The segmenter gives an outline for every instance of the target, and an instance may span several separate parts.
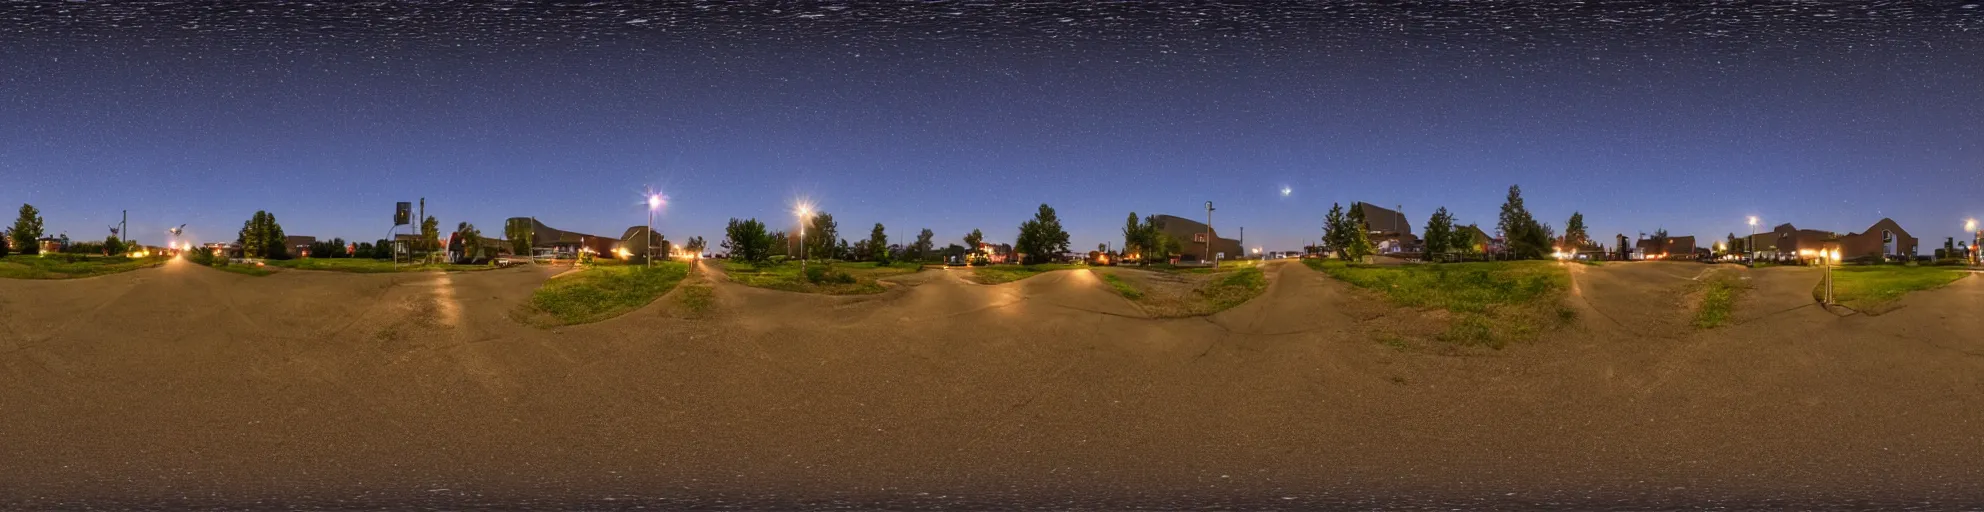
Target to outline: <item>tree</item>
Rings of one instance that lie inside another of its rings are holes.
[[[428,216],[421,222],[421,240],[422,250],[431,252],[439,249],[440,247],[438,228],[438,220],[432,216]]]
[[[949,244],[941,252],[942,256],[947,259],[952,258],[963,258],[969,251],[957,244]]]
[[[1525,206],[1518,186],[1512,185],[1509,190],[1507,199],[1502,207],[1498,227],[1507,244],[1510,255],[1518,259],[1536,259],[1542,257],[1550,243],[1550,236],[1543,226],[1536,221]]]
[[[1479,228],[1471,224],[1467,230],[1459,228],[1458,223],[1450,213],[1448,219],[1455,227],[1449,234],[1447,245],[1450,250],[1464,255],[1476,253],[1474,231]]]
[[[371,245],[371,251],[360,250],[360,257],[378,259],[390,259],[394,258],[392,241],[385,239],[379,239]]]
[[[1452,247],[1454,227],[1451,216],[1444,207],[1440,207],[1432,215],[1424,229],[1425,253],[1424,260],[1429,261],[1436,261],[1439,257],[1453,251]]]
[[[1148,240],[1143,224],[1134,211],[1131,211],[1122,230],[1124,241],[1122,248],[1122,253],[1127,254],[1140,251]]]
[[[29,204],[24,203],[19,210],[19,214],[14,224],[8,232],[15,248],[23,255],[32,255],[40,253],[38,241],[44,234],[43,230],[44,220],[39,214],[38,209]]]
[[[1336,240],[1334,244],[1340,257],[1347,260],[1360,261],[1364,257],[1374,253],[1375,249],[1369,239],[1369,227],[1362,208],[1354,206],[1346,211],[1334,205],[1332,209],[1326,216],[1326,222],[1329,217],[1335,217],[1337,221],[1333,236]],[[1326,229],[1326,237],[1331,237],[1330,233]]]
[[[865,242],[871,258],[883,265],[891,263],[888,240],[883,223],[876,223],[872,229],[870,239]]]
[[[1576,251],[1586,246],[1590,240],[1584,220],[1580,212],[1574,212],[1567,223],[1564,233],[1564,244],[1567,250]]]
[[[1034,218],[1022,223],[1016,243],[1016,250],[1024,255],[1024,263],[1029,265],[1049,262],[1059,255],[1068,251],[1069,245],[1069,235],[1062,227],[1055,210],[1046,204],[1040,204]]]
[[[802,243],[805,247],[806,257],[818,259],[835,259],[837,254],[837,244],[840,240],[837,229],[837,222],[829,212],[818,212],[812,217],[804,235]]]
[[[1324,222],[1324,245],[1337,254],[1339,259],[1350,259],[1344,249],[1350,244],[1344,210],[1339,203],[1333,203],[1332,207],[1326,214]]]
[[[731,218],[726,228],[726,238],[720,245],[729,250],[732,259],[744,261],[754,264],[761,264],[769,259],[771,239],[763,223],[755,219],[740,220]]]
[[[110,235],[105,240],[102,246],[105,256],[113,256],[120,255],[126,252],[124,245],[116,235]]]
[[[974,229],[962,239],[969,254],[976,255],[980,252],[983,241],[983,235],[979,229]]]
[[[236,241],[242,247],[243,257],[251,258],[284,259],[288,257],[284,234],[280,225],[272,214],[265,211],[257,211],[243,226]]]
[[[479,231],[472,223],[460,222],[457,227],[456,236],[461,241],[462,247],[461,259],[470,262],[483,259],[482,237]]]
[[[832,259],[848,259],[852,253],[852,247],[845,238],[839,240],[837,245],[830,249]]]
[[[360,242],[354,247],[352,257],[357,258],[374,258],[376,253],[375,244],[368,242]]]
[[[700,236],[696,236],[688,238],[684,245],[685,250],[698,256],[702,254],[707,247],[704,239]]]
[[[774,231],[769,236],[771,242],[769,251],[771,256],[790,256],[796,254],[796,247],[793,247],[793,239],[784,231]]]
[[[914,254],[915,259],[920,262],[929,261],[932,255],[934,246],[934,234],[932,230],[924,227],[919,233],[914,243],[910,249]]]
[[[507,221],[504,230],[504,237],[509,240],[513,253],[522,256],[530,254],[534,236],[531,218],[512,218]]]

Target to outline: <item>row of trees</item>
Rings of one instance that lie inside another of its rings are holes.
[[[868,238],[851,244],[838,236],[838,224],[830,213],[819,212],[807,224],[803,242],[804,256],[810,259],[829,259],[874,261],[886,264],[896,261],[932,261],[941,256],[972,255],[975,259],[984,240],[982,232],[976,228],[964,237],[965,246],[951,245],[940,252],[935,247],[934,232],[926,228],[921,230],[910,245],[892,244],[882,223],[874,224]],[[721,246],[730,252],[731,258],[756,263],[768,261],[776,256],[800,256],[788,252],[793,242],[784,231],[770,231],[759,219],[733,219],[727,223]],[[1052,208],[1042,203],[1033,218],[1022,223],[1015,248],[1026,256],[1025,261],[1029,264],[1045,262],[1068,250],[1069,237]],[[701,238],[694,238],[691,250],[700,251]]]
[[[1591,243],[1582,214],[1574,211],[1560,240],[1550,224],[1537,221],[1527,208],[1518,186],[1511,186],[1499,216],[1497,230],[1504,242],[1504,256],[1513,259],[1536,259],[1545,257],[1559,247],[1575,251]],[[1323,243],[1321,248],[1347,260],[1359,260],[1374,253],[1376,249],[1369,237],[1371,230],[1362,208],[1353,207],[1347,210],[1339,204],[1334,204],[1325,217]],[[1463,255],[1480,251],[1472,231],[1466,228],[1444,207],[1439,207],[1429,219],[1423,231],[1424,257],[1427,261],[1438,261],[1450,255]]]

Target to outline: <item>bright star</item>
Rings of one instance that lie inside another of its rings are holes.
[[[1284,185],[1280,187],[1279,192],[1282,197],[1289,197],[1292,193],[1292,189],[1289,185]]]

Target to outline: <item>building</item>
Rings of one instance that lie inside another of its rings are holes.
[[[1354,203],[1353,208],[1359,209],[1364,216],[1369,231],[1368,236],[1379,254],[1414,253],[1424,251],[1420,239],[1412,233],[1411,223],[1402,213],[1364,202]]]
[[[1816,251],[1830,249],[1828,242],[1836,239],[1836,235],[1828,231],[1800,229],[1788,222],[1777,226],[1768,232],[1755,234],[1746,239],[1756,260],[1790,262],[1800,260],[1801,251],[1808,260]]]
[[[1205,224],[1185,218],[1167,215],[1153,215],[1152,224],[1157,230],[1170,236],[1179,242],[1181,260],[1199,262],[1210,261],[1213,256],[1223,259],[1245,258],[1240,241],[1219,237],[1217,231],[1210,228]],[[1211,237],[1210,247],[1208,247],[1208,238],[1209,232]]]
[[[315,236],[286,236],[284,240],[284,247],[290,257],[310,257],[310,246],[316,242]]]
[[[1641,238],[1636,242],[1633,250],[1632,259],[1638,260],[1655,259],[1692,259],[1696,257],[1696,240],[1694,236],[1672,236],[1663,241],[1652,238]]]
[[[611,254],[617,247],[621,240],[614,238],[560,230],[550,227],[530,217],[518,217],[506,220],[506,227],[512,223],[522,223],[529,226],[530,240],[534,255],[555,258],[576,258],[581,251],[588,251],[598,254]]]
[[[1500,244],[1483,230],[1479,228],[1477,224],[1471,224],[1464,226],[1460,226],[1455,229],[1467,234],[1469,241],[1465,252],[1476,254],[1488,254],[1501,252]]]
[[[616,243],[612,253],[617,257],[623,259],[628,259],[643,253],[641,247],[645,244],[651,248],[647,253],[654,258],[670,258],[671,245],[659,231],[654,231],[651,239],[649,235],[649,228],[645,225],[629,227]]]
[[[1838,248],[1842,259],[1851,260],[1861,258],[1881,259],[1892,258],[1912,259],[1918,252],[1919,240],[1913,237],[1890,218],[1884,218],[1859,233],[1851,233],[1838,238]]]
[[[981,242],[977,252],[986,258],[989,263],[1004,263],[1015,260],[1013,247],[1009,244],[997,244],[985,242]]]

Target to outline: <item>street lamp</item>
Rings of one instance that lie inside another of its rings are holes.
[[[812,211],[812,205],[808,202],[801,201],[795,208],[795,212],[800,221],[799,232],[800,236],[802,276],[804,274],[807,262],[807,258],[805,236],[805,230],[810,218]]]
[[[1973,241],[1971,245],[1971,252],[1973,256],[1972,264],[1976,264],[1976,256],[1978,253],[1977,245],[1980,240],[1984,240],[1984,231],[1979,231],[1977,225],[1977,220],[1973,218],[1966,221],[1965,227],[1965,231],[1973,233]]]
[[[1757,216],[1748,216],[1748,224],[1751,229],[1749,237],[1746,241],[1746,249],[1749,254],[1748,261],[1748,266],[1754,268],[1754,260],[1756,252],[1754,245],[1757,227],[1759,222]]]
[[[659,193],[650,193],[647,199],[648,211],[648,221],[646,231],[646,238],[644,250],[644,266],[651,267],[652,263],[653,249],[652,241],[653,237],[652,226],[654,213],[662,206],[664,199]]]

